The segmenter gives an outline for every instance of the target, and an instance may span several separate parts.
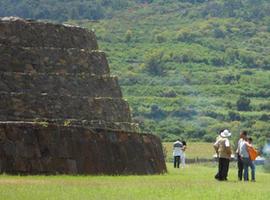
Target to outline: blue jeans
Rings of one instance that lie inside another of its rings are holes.
[[[242,158],[244,171],[244,181],[248,181],[249,179],[249,175],[248,170],[249,166],[251,168],[251,172],[252,180],[255,180],[255,167],[254,163],[249,159],[251,158]]]

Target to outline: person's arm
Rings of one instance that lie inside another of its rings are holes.
[[[254,147],[252,145],[247,142],[245,142],[246,146],[249,147]]]
[[[239,156],[240,148],[240,138],[237,143],[237,147],[236,152]]]
[[[219,141],[216,141],[213,146],[215,150],[217,155],[218,155],[218,153]]]
[[[183,151],[185,151],[187,147],[186,146],[185,144],[182,148]]]

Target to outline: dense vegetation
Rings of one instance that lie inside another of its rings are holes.
[[[157,133],[164,140],[173,140],[178,137],[207,141],[213,141],[221,128],[229,128],[236,136],[240,130],[245,129],[251,132],[257,142],[263,144],[266,138],[270,136],[270,101],[270,3],[266,0],[163,0],[142,1],[112,0],[78,1],[65,0],[61,1],[46,1],[46,7],[41,6],[43,1],[31,1],[1,0],[0,15],[12,15],[19,12],[26,12],[18,15],[35,18],[50,19],[61,21],[69,19],[69,23],[78,24],[96,31],[100,47],[107,53],[113,74],[119,76],[124,95],[131,105],[134,118],[140,125],[141,131]],[[97,17],[92,13],[98,12],[97,5],[103,11]],[[48,9],[44,15],[38,15],[41,9]],[[80,12],[79,5],[86,9],[85,12]],[[73,8],[77,14],[72,15]],[[95,22],[91,19],[101,19]],[[19,7],[24,6],[25,10]]]
[[[229,128],[236,136],[241,129],[249,130],[259,143],[264,143],[265,138],[269,136],[270,104],[269,100],[270,94],[270,31],[270,12],[266,11],[270,6],[266,1],[239,1],[225,1],[191,3],[187,1],[173,1],[165,3],[158,3],[146,4],[117,14],[111,19],[106,19],[96,23],[90,23],[86,21],[75,21],[79,24],[96,30],[101,49],[107,52],[111,64],[112,72],[120,77],[120,81],[125,97],[130,102],[135,120],[140,123],[142,131],[155,132],[165,140],[172,140],[179,136],[187,139],[194,138],[213,142],[219,129]]]
[[[125,9],[130,6],[135,5],[139,3],[147,2],[147,0],[92,0],[56,0],[0,0],[0,16],[18,16],[26,18],[39,19],[47,19],[61,22],[70,19],[86,19],[95,20],[103,18],[108,18],[112,16],[116,12]]]

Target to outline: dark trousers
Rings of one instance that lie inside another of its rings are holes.
[[[238,155],[238,159],[237,163],[238,169],[238,180],[242,181],[243,173],[243,162],[240,156],[241,155]]]
[[[174,168],[177,168],[175,167],[179,168],[180,164],[180,156],[174,156]]]
[[[222,180],[220,181],[226,180],[227,180],[227,179],[229,168],[230,159],[223,158],[219,158],[218,172],[215,177],[218,180]]]

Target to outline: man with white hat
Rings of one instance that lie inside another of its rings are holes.
[[[226,181],[229,169],[229,164],[231,156],[232,151],[231,150],[231,146],[228,138],[231,136],[231,133],[226,129],[222,131],[221,130],[220,137],[216,142],[215,141],[214,148],[217,154],[219,163],[218,169],[218,173],[216,174],[215,178],[220,181]]]

